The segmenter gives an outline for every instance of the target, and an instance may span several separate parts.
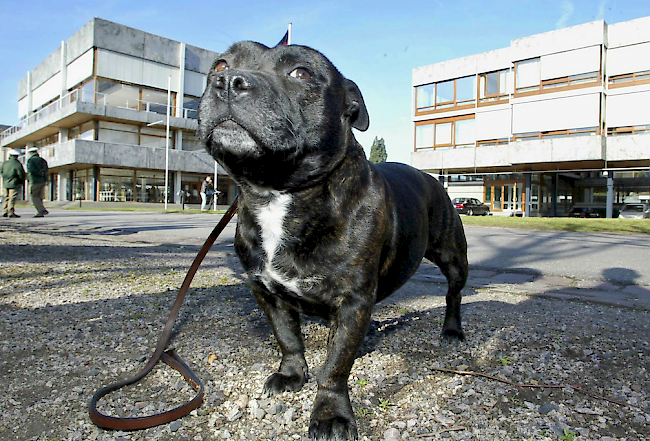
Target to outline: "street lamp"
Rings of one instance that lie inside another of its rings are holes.
[[[164,209],[167,210],[169,186],[169,138],[170,126],[171,86],[171,74],[168,78],[167,110],[166,115],[166,137],[165,148],[166,152],[165,163],[165,192]]]

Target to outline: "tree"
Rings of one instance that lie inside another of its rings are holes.
[[[384,139],[375,137],[372,145],[369,159],[371,163],[377,163],[386,162],[387,158],[387,154]]]

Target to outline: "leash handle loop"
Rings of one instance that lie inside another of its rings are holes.
[[[237,211],[238,201],[237,197],[210,234],[195,258],[180,288],[154,353],[142,370],[133,377],[107,386],[96,391],[90,402],[89,413],[92,422],[99,427],[114,430],[139,430],[167,423],[187,415],[193,410],[199,407],[203,403],[204,387],[200,380],[173,349],[165,350],[170,339],[174,324],[194,276],[208,252],[217,238],[227,225]],[[126,418],[113,417],[100,413],[96,407],[98,401],[104,396],[121,388],[138,382],[148,375],[154,367],[160,360],[181,373],[188,383],[198,393],[191,401],[165,412],[144,417]]]

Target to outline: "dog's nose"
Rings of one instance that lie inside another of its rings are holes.
[[[229,70],[227,70],[218,74],[217,75],[214,81],[214,85],[217,93],[224,94],[229,98],[237,98],[247,94],[255,88],[255,82],[253,78],[240,72]]]

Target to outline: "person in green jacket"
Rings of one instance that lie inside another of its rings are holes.
[[[48,165],[46,160],[39,156],[37,147],[28,148],[28,152],[31,156],[27,162],[27,172],[30,185],[29,189],[32,202],[38,213],[33,217],[43,217],[48,214],[48,212],[43,205],[43,201],[45,194],[45,187],[47,182],[48,170]]]
[[[24,182],[25,178],[25,172],[22,165],[18,160],[19,152],[15,150],[9,150],[9,158],[2,164],[0,172],[2,177],[5,190],[5,196],[3,206],[3,217],[12,217],[17,218],[21,217],[15,213],[15,203],[18,197],[18,193]]]

